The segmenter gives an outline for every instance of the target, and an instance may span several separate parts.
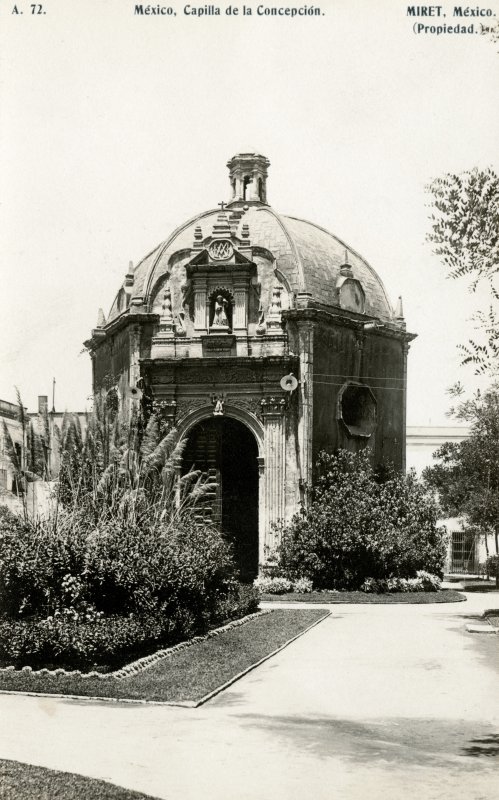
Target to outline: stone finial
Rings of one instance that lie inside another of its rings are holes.
[[[212,237],[217,238],[230,239],[232,231],[231,230],[229,220],[225,212],[218,213],[217,219],[213,226],[212,231]]]
[[[201,250],[202,246],[202,242],[203,236],[201,227],[198,224],[195,228],[194,232],[194,236],[193,249]]]
[[[270,315],[275,316],[280,316],[282,308],[281,294],[283,289],[282,285],[275,285],[272,291],[272,295],[270,311]]]
[[[267,327],[268,329],[281,327],[282,297],[282,293],[284,289],[283,285],[275,284],[272,290],[272,295],[267,320]]]
[[[353,272],[348,259],[348,251],[349,250],[345,249],[345,258],[344,262],[340,267],[340,277],[353,277]]]
[[[171,290],[168,284],[165,288],[162,307],[162,319],[169,322],[172,318],[172,309]]]
[[[248,223],[243,223],[241,227],[240,236],[240,242],[239,249],[251,259],[251,252],[250,229]]]
[[[403,307],[402,298],[403,297],[399,296],[396,306],[395,313],[395,318],[398,320],[403,321],[404,319]]]
[[[97,328],[101,328],[105,326],[106,322],[105,316],[102,308],[99,308],[98,315],[97,323],[96,326]]]
[[[165,284],[162,306],[162,310],[159,327],[158,336],[163,337],[172,337],[174,334],[174,322],[172,310],[172,301],[171,290],[169,284]]]
[[[127,272],[125,276],[125,284],[124,282],[125,287],[129,287],[133,286],[134,282],[134,271],[133,262],[129,260],[129,264]]]

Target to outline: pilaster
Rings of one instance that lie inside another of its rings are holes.
[[[313,359],[314,327],[312,322],[306,322],[298,326],[300,370],[299,368],[300,380],[298,389],[299,393],[299,412],[298,435],[301,464],[301,477],[306,484],[310,485],[312,481],[313,456],[312,447],[313,423]]]
[[[194,328],[196,332],[203,333],[208,333],[207,310],[208,299],[207,296],[207,284],[198,281],[194,288]]]
[[[285,517],[286,442],[285,435],[285,420],[286,400],[282,398],[271,397],[262,399],[261,405],[264,428],[264,457],[265,461],[264,484],[264,506],[265,510],[260,545],[263,550],[261,554],[261,564],[265,559],[266,551],[274,549],[279,543],[273,526]]]
[[[408,341],[404,341],[402,345],[403,365],[403,377],[402,386],[403,390],[402,397],[402,461],[401,465],[403,474],[406,470],[406,428],[407,406],[407,364],[408,354],[410,346]]]
[[[137,324],[132,326],[130,330],[129,349],[130,364],[129,377],[130,403],[130,413],[134,409],[138,411],[140,403],[140,393],[137,385],[140,378],[140,354],[141,332],[141,326]]]

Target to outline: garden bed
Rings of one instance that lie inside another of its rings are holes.
[[[71,773],[56,771],[40,767],[8,760],[0,760],[0,776],[1,796],[10,800],[39,800],[46,798],[61,800],[154,800],[150,796],[137,792],[128,790],[104,781],[92,779]]]
[[[490,624],[494,627],[499,628],[499,609],[491,609],[484,612],[484,616]]]
[[[455,590],[442,590],[437,592],[398,592],[378,594],[361,592],[330,592],[326,591],[306,593],[297,593],[293,592],[279,595],[273,594],[261,594],[261,602],[337,604],[420,604],[456,602],[466,601],[466,597],[461,593]]]
[[[107,676],[85,678],[69,674],[37,674],[21,671],[0,671],[0,691],[6,691],[106,698],[121,700],[151,701],[195,705],[269,656],[325,617],[324,611],[319,609],[281,610],[276,609],[271,613],[252,619],[246,623],[229,629],[216,637],[206,638],[153,663],[146,669],[123,678]]]

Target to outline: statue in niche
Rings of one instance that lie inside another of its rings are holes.
[[[186,324],[185,320],[186,314],[185,306],[184,305],[177,315],[177,323],[176,330],[177,336],[186,336]]]
[[[229,323],[227,314],[228,300],[221,295],[218,295],[215,300],[214,309],[214,316],[213,318],[212,327],[223,328],[229,328]]]

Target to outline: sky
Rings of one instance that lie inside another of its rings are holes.
[[[91,362],[83,347],[102,305],[106,316],[131,260],[135,264],[186,219],[229,198],[227,159],[250,147],[270,158],[268,200],[277,211],[311,220],[328,229],[363,255],[382,277],[393,304],[402,294],[408,329],[418,334],[409,354],[408,421],[410,425],[449,424],[447,388],[459,379],[472,390],[477,385],[472,370],[461,367],[456,345],[473,335],[472,311],[488,302],[487,294],[472,296],[464,283],[449,281],[425,237],[429,229],[426,184],[443,173],[498,166],[499,116],[499,46],[483,35],[416,35],[405,4],[396,0],[331,0],[318,4],[321,16],[280,17],[256,16],[257,2],[249,2],[253,16],[226,16],[227,3],[220,3],[221,16],[184,15],[185,2],[170,4],[177,16],[136,15],[129,0],[46,0],[42,14],[31,14],[29,4],[0,1],[0,287],[3,311],[0,324],[0,399],[13,401],[17,385],[29,410],[35,410],[38,395],[52,395],[52,378],[56,378],[56,410],[82,410],[91,404]],[[430,22],[456,24],[449,3],[447,19]],[[499,17],[499,0],[487,3]]]

